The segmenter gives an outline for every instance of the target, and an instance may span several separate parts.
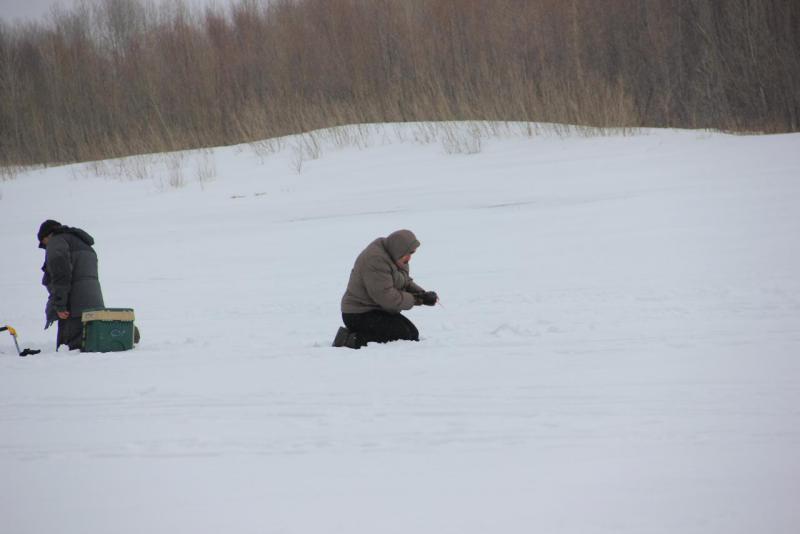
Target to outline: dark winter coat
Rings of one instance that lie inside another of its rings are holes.
[[[47,243],[43,277],[42,282],[48,290],[49,295],[46,310],[48,324],[57,319],[57,312],[69,311],[72,319],[79,319],[83,311],[94,308],[104,308],[104,303],[98,273],[98,258],[93,248],[94,240],[90,235],[81,229],[62,226],[53,232]]]
[[[341,311],[346,314],[367,312],[375,310],[382,310],[395,313],[412,308],[415,304],[414,295],[425,291],[411,279],[408,264],[401,267],[396,264],[396,260],[415,250],[419,246],[419,242],[410,230],[399,230],[386,237],[376,239],[359,254],[351,272],[347,288],[341,300]]]

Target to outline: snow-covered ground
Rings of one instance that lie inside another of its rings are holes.
[[[575,533],[797,533],[800,521],[800,135],[740,136],[684,131],[605,132],[603,136],[543,126],[529,136],[519,124],[491,133],[474,125],[362,127],[210,151],[45,169],[0,182],[0,323],[17,327],[21,346],[43,349],[39,355],[19,359],[8,333],[0,333],[0,531],[11,534],[174,533]],[[100,355],[54,350],[55,330],[43,331],[45,299],[35,232],[46,217],[83,228],[95,237],[106,305],[134,308],[144,341],[132,352]],[[350,350],[329,347],[340,320],[338,305],[354,258],[370,240],[400,228],[411,228],[423,243],[411,265],[417,283],[440,294],[443,306],[409,311],[424,339]]]

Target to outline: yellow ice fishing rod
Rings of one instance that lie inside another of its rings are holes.
[[[21,357],[36,354],[42,351],[38,350],[34,350],[27,348],[21,351],[17,340],[17,333],[15,329],[8,325],[0,327],[0,332],[7,330],[13,338],[15,346],[19,356]]]

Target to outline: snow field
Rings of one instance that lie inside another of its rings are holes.
[[[732,136],[702,132],[646,130],[627,135],[586,136],[539,126],[531,137],[470,124],[442,130],[430,125],[373,126],[277,142],[168,156],[50,168],[0,183],[0,322],[18,328],[21,346],[43,349],[40,355],[18,359],[10,337],[0,333],[0,513],[8,533],[334,532],[795,533],[800,522],[795,499],[800,492],[800,289],[797,238],[800,227],[800,136]],[[55,331],[42,331],[45,291],[39,284],[43,253],[36,248],[35,231],[46,217],[83,228],[95,237],[107,306],[135,308],[144,341],[134,352],[106,355],[54,352]],[[424,339],[349,350],[328,347],[339,323],[338,304],[355,256],[372,238],[410,227],[423,243],[411,264],[416,282],[441,294],[443,306],[409,311]]]

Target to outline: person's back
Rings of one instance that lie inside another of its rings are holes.
[[[344,294],[341,301],[341,312],[351,314],[363,313],[376,310],[395,312],[411,309],[414,305],[413,294],[425,291],[414,283],[410,276],[408,266],[402,269],[396,265],[387,246],[387,238],[378,238],[369,244],[356,259]],[[402,257],[408,252],[416,249],[415,240],[409,242],[405,248],[397,257]]]

